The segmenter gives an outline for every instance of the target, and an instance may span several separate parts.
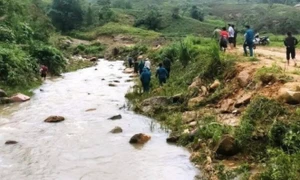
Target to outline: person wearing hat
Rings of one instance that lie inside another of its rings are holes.
[[[144,67],[148,69],[150,72],[151,67],[151,63],[149,59],[150,58],[146,58],[146,59]]]
[[[139,56],[138,58],[140,61],[138,66],[139,68],[139,73],[140,75],[143,71],[145,64],[144,59],[143,61],[143,56]]]

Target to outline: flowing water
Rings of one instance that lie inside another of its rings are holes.
[[[189,161],[189,151],[173,145],[168,145],[165,140],[169,135],[159,128],[153,128],[153,120],[136,114],[124,107],[126,103],[124,95],[132,84],[127,82],[129,76],[122,73],[122,62],[109,62],[102,59],[96,67],[84,69],[76,72],[65,74],[61,77],[53,80],[48,80],[39,89],[35,90],[35,94],[29,102],[0,107],[0,180],[7,180],[192,180],[198,172]],[[137,133],[145,133],[151,135],[152,139],[143,146],[132,146],[128,142],[132,135]],[[44,123],[43,120],[51,115],[61,115],[67,119],[63,122],[55,124]],[[112,134],[108,132],[117,125],[123,128],[123,134]],[[110,116],[121,114],[123,118],[115,121],[107,120]],[[15,140],[20,143],[14,145],[4,145],[6,140]],[[119,80],[116,87],[108,87],[109,81]],[[85,110],[95,108],[96,110],[87,112]],[[159,126],[154,122],[155,127]]]

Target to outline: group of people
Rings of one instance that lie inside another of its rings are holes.
[[[228,24],[228,31],[225,26],[221,29],[220,29],[216,27],[214,31],[213,32],[213,38],[215,38],[219,43],[220,49],[225,52],[228,46],[228,42],[231,49],[235,48],[236,46],[238,32],[237,30],[233,24]],[[246,28],[246,32],[244,35],[245,40],[243,46],[244,49],[244,53],[247,57],[248,54],[247,49],[248,47],[249,51],[250,56],[253,56],[253,51],[254,41],[253,43],[254,37],[254,32],[247,24]]]
[[[131,69],[132,65],[134,69],[134,72],[139,74],[140,76],[140,80],[142,84],[143,88],[143,92],[149,92],[150,88],[151,76],[151,63],[148,57],[146,60],[143,60],[143,56],[139,56],[138,59],[139,60],[135,60],[131,57],[128,58],[128,64]],[[166,80],[169,78],[171,67],[171,60],[168,58],[166,56],[162,63],[159,63],[157,70],[156,68],[156,73],[155,77],[159,79],[158,80],[160,85],[161,86],[168,81]]]

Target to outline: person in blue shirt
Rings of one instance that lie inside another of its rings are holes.
[[[143,70],[141,74],[140,75],[140,79],[142,83],[143,88],[143,92],[149,92],[150,88],[151,74],[151,73],[147,68],[143,68]]]
[[[139,70],[140,75],[143,71],[145,63],[143,59],[143,56],[139,56],[138,59],[140,59],[139,66],[138,64]]]
[[[165,84],[168,76],[168,71],[163,67],[162,63],[159,63],[159,67],[156,72],[156,77],[158,77],[160,85],[161,87],[163,84],[164,82]]]
[[[253,48],[254,42],[253,44],[254,36],[254,32],[250,27],[248,24],[247,26],[245,26],[247,30],[246,31],[245,36],[244,34],[245,38],[245,41],[243,46],[244,50],[244,53],[247,57],[248,52],[247,54],[247,47],[249,47],[249,53],[252,58],[253,54]]]

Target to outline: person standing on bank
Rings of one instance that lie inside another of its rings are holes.
[[[46,80],[46,78],[48,71],[48,67],[44,65],[41,65],[40,72],[41,73],[41,77],[45,80]]]
[[[162,86],[165,82],[166,84],[167,76],[168,78],[168,73],[166,69],[164,68],[162,63],[159,63],[159,66],[156,72],[156,77],[158,77],[160,86]]]
[[[151,74],[151,73],[147,68],[143,68],[143,70],[141,74],[140,73],[140,78],[143,88],[143,92],[149,92],[150,88]]]
[[[229,38],[228,38],[230,49],[233,49],[234,45],[234,39],[235,33],[234,29],[231,24],[227,24],[229,25],[228,32],[228,34]]]
[[[284,45],[286,46],[286,53],[287,65],[289,65],[289,61],[291,57],[294,62],[294,66],[297,66],[295,56],[296,58],[296,52],[295,48],[298,43],[298,40],[294,37],[293,37],[291,32],[289,32],[288,31],[287,36],[284,41]]]
[[[229,36],[227,30],[226,32],[226,27],[223,27],[221,32],[220,33],[220,40],[219,44],[220,46],[220,50],[226,52],[228,42],[228,38]]]
[[[144,59],[143,61],[143,56],[139,56],[138,58],[140,61],[138,66],[139,70],[139,74],[141,74],[143,71],[145,64]]]
[[[236,48],[237,39],[238,31],[233,24],[232,26],[234,30],[234,40],[233,47]]]
[[[248,46],[249,50],[250,57],[253,57],[253,45],[254,35],[254,31],[249,27],[251,26],[247,25],[245,26],[247,30],[246,31],[245,36],[244,34],[245,38],[245,41],[243,46],[244,50],[244,54],[246,57],[248,53],[247,52],[247,48]]]
[[[146,58],[145,64],[144,67],[148,69],[150,72],[151,70],[151,63],[149,59],[150,58]]]
[[[167,78],[169,78],[171,69],[171,61],[168,57],[164,57],[166,58],[164,59],[162,64],[163,66],[167,71]]]

